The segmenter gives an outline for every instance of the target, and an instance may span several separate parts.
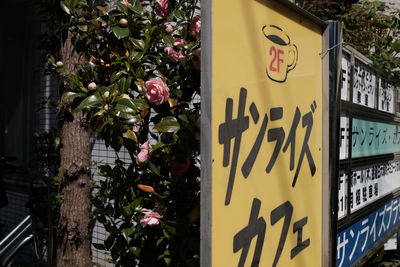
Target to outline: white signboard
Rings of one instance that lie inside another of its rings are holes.
[[[380,78],[379,79],[379,87],[378,110],[388,112],[393,114],[394,112],[394,86]]]
[[[400,188],[400,161],[391,163],[358,170],[353,172],[350,180],[351,186],[351,192],[349,197],[351,212],[353,212],[371,203],[375,200],[384,196],[394,191],[398,188]]]
[[[353,80],[353,103],[354,103],[372,108],[376,107],[375,106],[376,86],[376,76],[367,68],[362,64],[356,60],[355,62]]]

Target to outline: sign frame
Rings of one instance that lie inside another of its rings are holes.
[[[212,261],[212,194],[212,132],[218,129],[212,129],[212,109],[213,61],[212,57],[213,53],[213,0],[204,0],[202,3],[202,30],[201,35],[202,45],[201,62],[202,66],[201,81],[201,211],[200,222],[201,230],[200,237],[201,241],[200,246],[200,266],[205,267],[212,267]],[[322,83],[321,87],[322,91],[322,145],[322,186],[321,191],[322,195],[321,226],[322,224],[321,239],[321,266],[331,266],[334,261],[332,253],[336,238],[331,230],[333,220],[332,215],[331,197],[330,186],[332,182],[330,173],[329,162],[329,57],[327,54],[329,51],[329,31],[328,24],[305,10],[286,0],[251,0],[261,2],[273,2],[288,8],[300,15],[304,19],[320,27],[321,30],[322,50],[320,54],[322,63]]]
[[[340,99],[340,114],[348,119],[348,143],[346,148],[347,157],[340,159],[340,173],[347,173],[346,194],[348,200],[352,191],[350,180],[352,172],[355,170],[371,168],[377,165],[385,165],[390,163],[399,161],[399,152],[388,151],[380,153],[372,153],[353,157],[353,152],[352,147],[353,141],[353,120],[364,120],[370,123],[394,125],[398,128],[400,127],[398,114],[396,108],[391,112],[383,111],[379,108],[379,88],[378,83],[381,78],[393,86],[393,98],[397,99],[397,93],[396,82],[386,78],[384,74],[375,69],[371,61],[349,45],[344,45],[343,50],[349,60],[350,67],[348,69],[350,78],[348,82],[347,90],[348,99]],[[360,220],[364,220],[372,212],[378,210],[385,206],[400,195],[400,188],[396,187],[382,195],[375,200],[358,209],[351,211],[351,201],[347,200],[347,214],[337,221],[338,230],[338,236],[357,224]],[[355,103],[353,95],[354,91],[354,67],[357,61],[376,76],[375,85],[375,103],[374,107],[369,107]],[[353,262],[352,265],[356,266],[360,266],[382,246],[391,235],[400,230],[400,223],[390,231],[381,236],[378,241]],[[356,251],[357,247],[351,250]],[[397,104],[395,99],[394,105]]]

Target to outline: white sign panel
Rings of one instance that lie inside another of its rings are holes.
[[[351,212],[353,212],[371,203],[375,200],[384,196],[394,191],[398,188],[400,188],[400,162],[394,162],[396,163],[391,163],[358,170],[353,172],[350,180],[351,186],[351,192],[349,197]]]
[[[378,109],[381,111],[389,112],[390,113],[394,113],[394,86],[380,78],[379,79],[379,88]]]
[[[376,107],[375,106],[376,82],[376,76],[368,69],[364,65],[360,63],[356,60],[355,62],[353,80],[353,103],[354,103],[372,108]]]

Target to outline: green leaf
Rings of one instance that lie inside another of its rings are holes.
[[[72,99],[76,97],[82,97],[86,95],[87,94],[74,92],[68,91],[70,92],[66,92],[63,96],[63,99]]]
[[[118,81],[118,85],[121,92],[124,93],[128,90],[131,84],[131,80],[132,80],[130,77],[126,78],[127,77],[123,77]]]
[[[160,172],[160,168],[155,165],[151,162],[150,161],[148,162],[150,170],[154,173],[159,176],[161,176]]]
[[[90,69],[92,69],[96,67],[96,64],[90,61],[89,61],[84,64],[85,68]]]
[[[121,71],[117,71],[119,72],[114,72],[111,76],[111,83],[112,83],[120,77],[122,73]]]
[[[61,7],[64,11],[65,12],[69,15],[71,15],[70,9],[66,6],[64,1],[61,1],[60,4]]]
[[[84,32],[88,31],[87,30],[87,25],[77,25],[78,29],[79,29]]]
[[[134,99],[132,100],[131,100],[135,107],[140,110],[143,110],[148,108],[148,106],[147,102],[143,99]]]
[[[141,248],[135,247],[131,247],[130,246],[129,251],[137,257],[139,257],[140,249]]]
[[[165,144],[161,142],[158,142],[154,145],[153,145],[151,150],[154,152],[154,151],[162,148],[166,146]]]
[[[134,114],[135,112],[135,110],[125,105],[118,104],[115,106],[115,110],[120,112],[123,113]]]
[[[173,133],[171,132],[176,132],[180,129],[180,125],[176,119],[177,118],[171,117],[173,116],[163,117],[162,119],[158,124],[154,126],[154,129],[160,132],[168,132]]]
[[[176,234],[176,222],[174,221],[167,221],[168,222],[164,222],[162,225],[165,230],[171,234],[174,235]]]
[[[142,120],[142,118],[138,115],[132,115],[132,114],[119,111],[114,111],[114,115],[122,119],[125,119],[127,124],[133,124],[138,122]]]
[[[400,52],[400,39],[396,39],[392,44],[393,51],[394,49],[396,52]]]
[[[106,14],[107,14],[109,10],[109,6],[107,5],[105,6],[96,6],[97,9],[105,13]]]
[[[122,229],[122,234],[125,239],[127,241],[128,245],[132,239],[130,236],[134,231],[134,226],[135,228],[134,224],[132,227],[128,228],[126,228]]]
[[[165,35],[163,38],[163,39],[166,44],[171,46],[172,48],[174,44],[174,39],[173,37],[169,35]]]
[[[129,28],[121,27],[117,26],[113,26],[112,29],[112,30],[114,34],[118,39],[122,39],[128,37],[129,35]]]
[[[156,246],[160,246],[159,245],[164,239],[165,238],[161,238],[157,240],[156,245]]]
[[[135,84],[137,87],[139,92],[143,94],[146,92],[146,89],[144,80],[139,78],[139,80],[138,78],[136,82],[135,80]]]
[[[72,109],[72,113],[76,113],[80,111],[89,106],[97,104],[102,102],[102,99],[99,94],[96,93],[96,94],[90,96],[86,98],[82,101],[78,107],[73,110]]]
[[[131,109],[132,109],[136,112],[138,111],[137,107],[134,105],[133,101],[125,98],[122,98],[117,101],[117,104],[128,107]],[[124,112],[126,112],[125,110]]]
[[[127,130],[124,134],[123,132],[123,137],[131,140],[135,142],[136,144],[138,141],[136,134],[131,130]]]
[[[146,50],[145,49],[145,44],[143,40],[142,40],[131,38],[128,39],[132,42],[135,47],[142,51]]]
[[[116,264],[115,263],[115,261],[111,260],[113,259],[108,258],[104,258],[103,260],[108,263]]]
[[[174,13],[175,17],[182,20],[185,18],[185,12],[182,10],[176,10]]]
[[[169,266],[171,262],[171,258],[168,257],[164,257],[164,260],[167,266]]]
[[[143,8],[140,3],[140,1],[137,1],[137,4],[134,6],[130,6],[130,9],[135,12],[139,14],[141,14],[143,12]]]

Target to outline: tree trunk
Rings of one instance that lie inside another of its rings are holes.
[[[82,111],[76,114],[70,114],[70,102],[61,99],[60,118],[62,124],[61,145],[61,165],[59,189],[59,194],[61,198],[60,211],[57,228],[57,267],[86,267],[91,266],[91,257],[89,220],[91,203],[89,197],[91,189],[90,166],[90,136],[87,130],[87,126],[86,117]],[[71,39],[70,31],[66,40],[61,49],[62,60],[65,68],[64,76],[78,71],[78,64],[84,60],[83,56],[75,51]],[[68,92],[68,82],[65,82],[64,87]]]

